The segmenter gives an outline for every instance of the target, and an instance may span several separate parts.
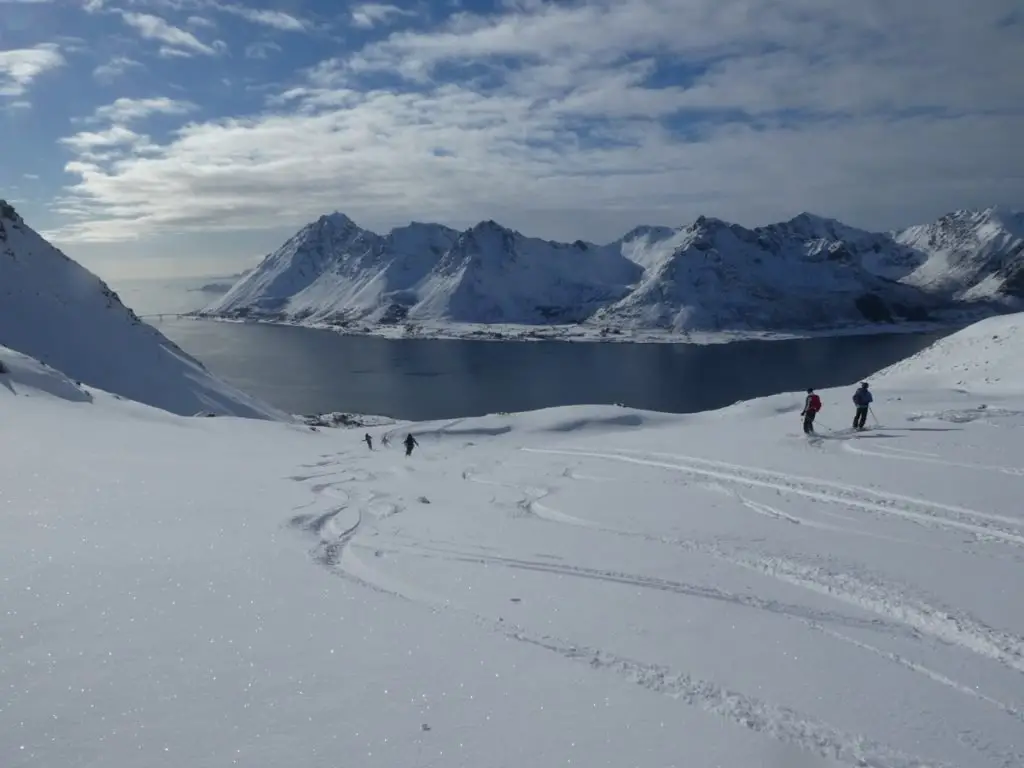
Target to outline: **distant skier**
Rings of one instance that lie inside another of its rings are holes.
[[[372,442],[372,438],[367,432],[364,436],[364,441],[365,441],[367,445],[369,450],[373,450]]]
[[[407,457],[411,455],[415,446],[418,446],[418,443],[415,439],[411,434],[407,434],[407,436],[404,442],[406,450],[406,455]]]
[[[388,447],[390,444],[390,437],[389,433],[385,433],[382,437],[381,443],[382,442],[383,447]]]
[[[868,383],[864,382],[854,394],[852,399],[856,407],[853,423],[853,428],[857,430],[864,430],[867,416],[873,397],[869,389]]]
[[[803,417],[803,429],[805,434],[813,434],[814,430],[813,425],[816,415],[822,408],[820,397],[816,394],[812,388],[807,389],[807,395],[801,416]]]

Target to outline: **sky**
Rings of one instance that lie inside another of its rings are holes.
[[[609,242],[639,224],[684,225],[703,213],[754,227],[808,211],[879,231],[929,221],[948,211],[997,205],[1024,209],[1024,13],[1020,0],[616,0],[407,0],[400,4],[299,0],[0,0],[0,191],[33,226],[74,258],[106,277],[223,273],[250,266],[310,220],[337,210],[378,233],[414,220],[466,227],[486,218],[545,239]]]

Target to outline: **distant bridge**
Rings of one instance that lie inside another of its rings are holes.
[[[179,319],[194,316],[190,313],[159,313],[157,314],[148,314],[136,315],[143,320],[155,320],[159,322],[167,320]]]

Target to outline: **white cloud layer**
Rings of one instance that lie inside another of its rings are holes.
[[[252,23],[261,25],[283,31],[291,31],[295,32],[304,31],[307,26],[305,22],[290,14],[277,10],[257,9],[242,5],[235,5],[222,4],[214,6],[219,10],[242,18]]]
[[[164,43],[160,50],[161,55],[180,56],[204,55],[215,56],[222,52],[224,43],[208,45],[202,42],[192,33],[172,25],[162,18],[151,14],[121,11],[121,15],[125,23],[136,30],[143,38]]]
[[[154,114],[175,115],[185,114],[196,109],[196,105],[190,102],[161,97],[137,99],[122,97],[110,104],[97,108],[93,116],[93,121],[105,121],[117,124],[124,124],[144,119]]]
[[[125,56],[116,56],[105,63],[97,66],[93,71],[93,77],[98,81],[102,83],[110,83],[114,82],[123,76],[131,69],[139,69],[143,68],[141,62]]]
[[[67,168],[80,177],[62,203],[71,220],[59,234],[64,241],[124,241],[152,233],[296,226],[325,211],[341,208],[368,226],[383,227],[416,218],[465,223],[489,217],[546,237],[604,239],[640,222],[681,223],[702,212],[755,224],[808,209],[878,228],[915,222],[952,208],[1024,201],[1024,76],[1024,33],[1017,0],[973,0],[967,13],[961,0],[935,0],[917,5],[870,0],[849,3],[802,0],[598,0],[586,3],[545,3],[520,0],[499,16],[459,15],[434,30],[397,32],[346,57],[324,62],[269,101],[266,113],[187,124],[161,144],[138,135],[97,156],[95,144],[72,141],[69,147],[83,154]],[[405,85],[366,90],[366,77]]]
[[[31,48],[0,50],[0,97],[6,96],[17,97],[26,93],[34,80],[49,71],[62,66],[66,63],[58,47],[51,44],[41,44]]]
[[[394,5],[388,4],[366,3],[352,7],[351,12],[351,21],[354,26],[362,28],[370,28],[388,23],[395,17],[416,15],[414,11],[406,10]]]

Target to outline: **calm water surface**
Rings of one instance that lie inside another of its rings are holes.
[[[576,404],[620,404],[643,409],[682,413],[721,407],[745,399],[787,391],[848,385],[925,347],[946,333],[906,334],[777,341],[754,341],[704,346],[695,345],[427,340],[395,340],[349,336],[303,328],[225,323],[181,319],[154,323],[160,330],[222,378],[288,412],[305,414],[336,411],[384,415],[403,419],[428,420]]]

